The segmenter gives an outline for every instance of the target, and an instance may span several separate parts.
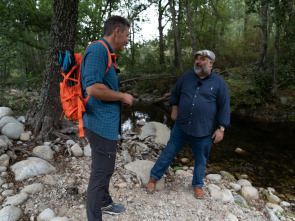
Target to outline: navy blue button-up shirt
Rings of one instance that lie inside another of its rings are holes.
[[[178,106],[178,114],[176,122],[185,133],[197,137],[202,137],[212,135],[216,129],[217,126],[223,126],[228,127],[230,124],[230,105],[228,89],[223,78],[213,72],[210,75],[203,79],[199,78],[195,73],[193,69],[192,71],[187,72],[181,76],[171,91],[170,102],[170,106]]]
[[[118,132],[121,131],[120,115],[121,111],[121,101],[103,101],[93,97],[89,97],[86,107],[86,111],[83,116],[83,126],[91,130],[102,137],[111,140],[118,140]],[[119,91],[119,79],[115,69],[112,64],[110,68],[107,73],[105,73],[108,63],[108,54],[107,50],[103,44],[99,42],[90,44],[83,57],[81,68],[81,77],[83,92],[84,97],[88,97],[87,96],[86,88],[96,83],[101,83],[106,85],[110,89],[115,91]],[[114,53],[114,51],[109,44],[109,43],[102,38],[99,39],[105,42],[109,49],[110,53]]]

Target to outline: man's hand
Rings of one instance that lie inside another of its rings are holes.
[[[132,106],[133,102],[133,96],[129,94],[125,93],[124,92],[121,100],[122,104],[128,106],[128,107]]]
[[[214,133],[212,137],[213,140],[214,138],[213,143],[218,143],[223,140],[224,132],[219,129],[217,129]]]
[[[177,118],[178,114],[178,106],[172,106],[172,110],[171,117],[174,122]]]

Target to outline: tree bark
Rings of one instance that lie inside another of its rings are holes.
[[[190,1],[188,0],[186,0],[187,17],[188,21],[188,26],[190,34],[191,45],[192,49],[192,53],[194,54],[197,50],[196,41],[194,37],[193,25],[192,20],[192,15],[190,5]],[[197,16],[198,15],[195,15],[195,20]]]
[[[262,50],[261,50],[257,65],[257,68],[260,69],[264,63],[266,58],[267,50],[268,32],[267,24],[268,22],[268,4],[266,0],[262,0],[261,7],[260,17],[261,21],[262,37]]]
[[[170,7],[172,16],[173,30],[174,28],[175,44],[176,48],[177,56],[174,57],[178,60],[179,67],[182,72],[183,70],[182,58],[181,53],[180,40],[178,31],[176,19],[175,2],[174,0],[169,0]]]
[[[274,60],[273,77],[273,81],[272,94],[274,95],[276,93],[277,89],[277,84],[278,68],[278,62],[279,46],[279,38],[280,30],[280,26],[277,22],[276,26],[275,39],[275,45]]]
[[[162,0],[159,0],[158,7],[158,11],[159,15],[158,20],[159,38],[159,61],[160,65],[165,63],[164,58],[164,45],[163,34],[163,30],[165,26],[165,25],[162,24],[163,16],[164,13],[169,3],[169,1],[163,8],[162,5]]]
[[[73,49],[75,44],[75,38],[78,15],[78,4],[79,0],[55,0],[53,4],[53,15],[49,42],[47,56],[46,69],[42,85],[41,96],[40,100],[36,106],[31,110],[28,111],[27,118],[28,125],[32,129],[37,141],[41,141],[49,138],[53,131],[61,126],[61,122],[59,120],[62,110],[59,93],[59,83],[62,79],[59,68],[58,59],[59,52],[71,48]]]

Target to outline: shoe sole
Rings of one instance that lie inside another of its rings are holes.
[[[118,212],[104,211],[101,212],[104,214],[106,214],[115,216],[120,214],[124,212],[126,210],[122,210],[124,211]]]
[[[203,199],[205,197],[203,196],[198,196],[194,195],[195,198],[198,199]]]

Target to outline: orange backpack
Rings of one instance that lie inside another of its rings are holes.
[[[85,98],[83,97],[81,81],[81,65],[83,57],[81,54],[77,53],[74,54],[72,50],[69,50],[64,53],[60,53],[59,58],[59,62],[61,66],[61,73],[64,77],[62,82],[60,82],[60,96],[63,109],[63,114],[65,115],[65,119],[70,120],[78,120],[79,126],[79,136],[84,138],[83,123],[82,117],[86,110],[85,107],[89,97]],[[98,40],[100,41],[95,41],[89,44],[89,45],[95,42],[99,42],[103,44],[106,48],[108,52],[108,64],[105,75],[110,68],[113,60],[113,65],[117,70],[116,63],[116,54],[110,52],[107,46],[104,41]],[[86,52],[87,47],[84,51]],[[61,121],[62,115],[60,119]]]

